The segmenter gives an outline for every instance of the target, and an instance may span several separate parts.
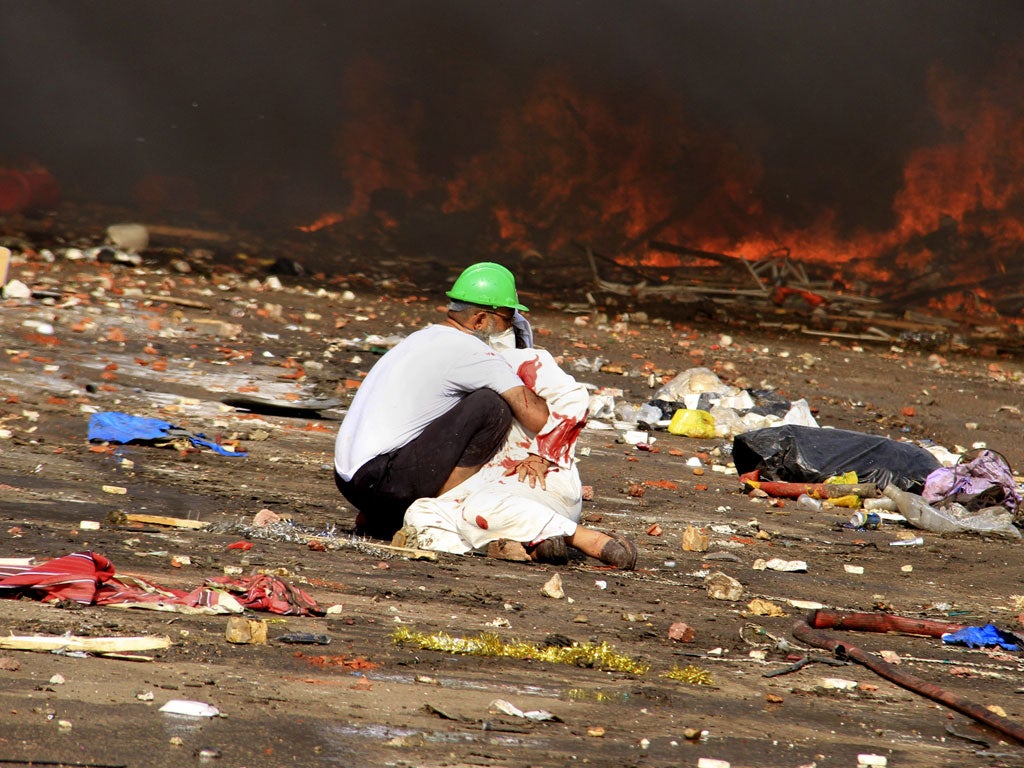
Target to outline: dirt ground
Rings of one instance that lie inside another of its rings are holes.
[[[591,525],[635,535],[641,548],[636,572],[617,572],[580,558],[561,568],[471,556],[410,560],[351,538],[353,513],[333,487],[333,439],[355,384],[393,336],[439,319],[440,291],[461,266],[381,264],[315,275],[269,277],[269,259],[240,242],[146,252],[141,266],[67,258],[63,245],[36,234],[17,238],[11,277],[54,294],[2,303],[0,386],[0,557],[50,558],[90,549],[112,559],[118,571],[189,590],[230,566],[280,573],[335,612],[321,618],[252,614],[270,622],[266,645],[229,644],[223,617],[93,607],[53,607],[29,600],[0,601],[0,634],[102,636],[167,635],[173,643],[149,662],[0,650],[0,757],[4,764],[98,766],[550,766],[694,766],[707,757],[737,766],[856,766],[861,753],[885,756],[889,766],[1024,766],[1024,750],[961,715],[882,679],[863,666],[816,663],[778,676],[805,648],[790,633],[807,600],[828,607],[1018,628],[1019,542],[977,536],[925,537],[923,547],[890,547],[905,531],[889,525],[873,532],[842,527],[850,510],[808,511],[747,496],[729,467],[730,440],[697,440],[657,432],[656,451],[637,451],[614,430],[587,429],[581,440],[581,474],[594,493],[583,510]],[[623,390],[623,399],[638,405],[652,396],[652,380],[703,364],[738,386],[774,388],[789,399],[807,398],[820,424],[963,449],[982,442],[1021,467],[1020,361],[906,344],[874,344],[802,334],[776,316],[738,322],[725,310],[682,324],[574,310],[584,295],[542,290],[543,275],[523,278],[538,339],[582,382]],[[1012,721],[1024,718],[1018,656],[944,646],[936,639],[845,632],[847,643],[898,654],[903,668],[984,706],[999,706]],[[398,629],[471,638],[485,632],[542,646],[554,636],[607,645],[640,665],[631,673],[533,660],[462,655],[393,642]],[[145,444],[91,451],[85,435],[95,410],[153,416],[245,449],[246,459]],[[243,537],[229,528],[266,508],[340,540],[338,547],[316,552],[302,542],[255,539],[249,551],[226,548]],[[270,398],[329,396],[343,400],[333,411],[254,414],[220,403],[239,392]],[[117,510],[207,521],[213,530],[123,526],[106,521]],[[703,586],[708,571],[721,571],[741,581],[746,592],[737,603],[712,599]],[[210,719],[163,715],[157,709],[171,698],[208,702],[223,714]],[[684,552],[680,540],[688,524],[711,531],[708,552]],[[806,574],[752,569],[755,559],[806,560]],[[559,718],[538,722],[498,712],[498,699]],[[288,645],[275,638],[294,632],[326,634],[330,645]],[[665,674],[691,665],[707,673],[711,685],[688,684]],[[760,617],[748,609],[753,598],[770,599],[785,615]],[[540,588],[559,572],[567,598],[551,599]],[[679,621],[694,629],[691,642],[669,640],[669,627]],[[856,681],[851,689],[829,688],[828,677]],[[695,471],[686,461],[700,454],[706,467]],[[101,521],[100,530],[82,530],[82,520]]]

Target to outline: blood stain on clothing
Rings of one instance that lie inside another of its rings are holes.
[[[586,423],[586,419],[580,420],[556,414],[552,415],[560,421],[550,430],[537,436],[536,440],[542,456],[549,459],[560,463],[568,460],[573,446]]]
[[[483,516],[477,515],[475,521],[478,527],[486,531],[489,527],[489,523]]]
[[[542,364],[538,355],[530,360],[524,361],[517,370],[517,375],[530,390],[536,391],[536,387],[537,373]]]

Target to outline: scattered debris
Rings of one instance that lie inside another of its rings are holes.
[[[561,576],[556,572],[543,586],[541,592],[546,596],[555,599],[561,599],[566,596],[563,589]]]
[[[744,591],[743,585],[737,580],[721,572],[715,572],[708,575],[705,579],[705,588],[709,596],[717,600],[722,600],[736,602],[742,598]]]
[[[515,717],[522,718],[538,722],[548,721],[553,722],[563,722],[560,718],[545,710],[535,710],[523,711],[508,701],[503,699],[496,699],[491,702],[489,706],[490,709]]]
[[[535,660],[594,667],[605,670],[641,675],[649,671],[649,665],[619,653],[606,643],[594,644],[586,643],[580,644],[574,643],[568,647],[556,646],[541,647],[517,640],[505,641],[496,635],[485,633],[472,638],[453,637],[441,632],[432,634],[415,632],[407,627],[398,627],[392,635],[392,640],[399,645],[409,644],[424,649],[458,654]]]
[[[208,703],[190,700],[176,699],[172,699],[160,707],[159,711],[168,714],[192,717],[217,717],[221,715],[220,710]]]
[[[265,621],[251,619],[241,616],[230,616],[226,628],[226,642],[237,644],[267,644],[267,625]]]

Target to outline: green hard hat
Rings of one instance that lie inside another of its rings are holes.
[[[446,294],[449,298],[491,308],[512,308],[525,312],[528,308],[519,303],[514,276],[505,266],[491,262],[480,262],[467,267],[456,280],[453,286]]]

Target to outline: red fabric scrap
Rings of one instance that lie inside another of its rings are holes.
[[[64,556],[35,566],[0,566],[0,598],[28,597],[45,602],[68,600],[84,604],[106,605],[144,603],[161,603],[194,607],[217,606],[221,594],[220,589],[237,593],[236,600],[245,608],[287,615],[325,615],[325,611],[304,591],[277,577],[262,575],[241,579],[222,577],[208,579],[204,585],[191,591],[166,588],[136,577],[126,576],[116,577],[113,563],[101,554],[89,551]]]
[[[65,556],[34,566],[12,566],[0,567],[0,597],[13,597],[28,596],[39,600],[52,601],[70,600],[86,604],[93,603],[99,585],[113,578],[115,570],[112,562],[101,555],[90,552],[82,552]]]
[[[226,576],[207,579],[205,583],[222,587],[234,593],[237,600],[246,608],[284,615],[313,615],[322,616],[326,613],[306,592],[278,577],[263,574],[237,580]]]

